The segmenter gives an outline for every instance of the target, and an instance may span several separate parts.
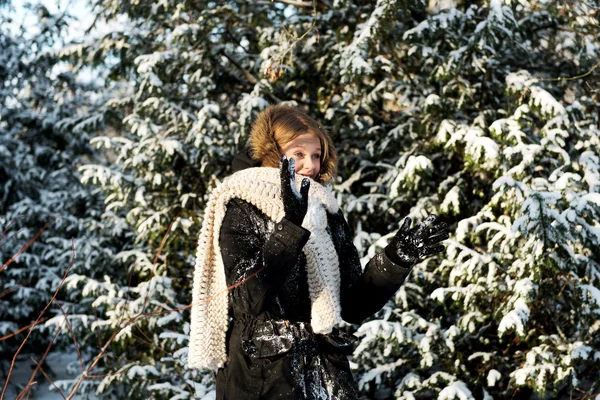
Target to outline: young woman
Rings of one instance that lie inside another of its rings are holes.
[[[376,255],[362,270],[350,230],[329,187],[336,173],[337,156],[329,135],[315,120],[295,108],[277,105],[262,111],[253,126],[249,141],[249,153],[238,155],[233,163],[234,173],[223,181],[211,194],[206,210],[199,241],[194,279],[189,358],[190,367],[218,368],[216,379],[217,399],[357,399],[357,391],[346,359],[355,338],[338,331],[335,325],[342,321],[358,323],[379,310],[402,284],[413,264],[426,256],[443,251],[439,242],[448,238],[447,226],[431,216],[411,230],[411,218],[406,218],[400,230],[382,253]]]

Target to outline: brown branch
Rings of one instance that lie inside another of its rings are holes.
[[[290,5],[297,7],[312,7],[313,5],[314,4],[310,1],[289,0],[288,0],[277,0],[278,2]]]
[[[23,327],[16,331],[8,335],[1,337],[0,336],[0,341],[2,341],[10,338],[33,326],[37,324],[36,322],[33,323]],[[40,321],[39,322],[39,323],[44,322],[48,319],[47,318]]]
[[[39,369],[40,371],[44,376],[56,389],[63,399],[67,399],[66,398],[62,392],[56,385],[54,382],[46,373],[40,366]],[[31,356],[31,360],[37,365],[35,366],[39,366],[39,365]]]
[[[594,70],[600,66],[600,61],[595,64],[595,65],[591,67],[591,69],[584,73],[580,75],[572,77],[547,78],[538,78],[539,81],[568,81],[580,79],[585,77],[591,74]]]
[[[6,268],[9,265],[31,245],[34,241],[38,239],[41,234],[49,228],[52,223],[56,221],[57,217],[55,217],[53,221],[49,222],[41,228],[35,236],[30,240],[12,257],[4,264],[0,268],[0,272]]]
[[[181,215],[183,211],[183,209],[182,209],[169,225],[166,232],[165,233],[154,260],[153,265],[154,267],[157,263],[163,248],[171,231],[172,227],[174,223]],[[146,308],[149,294],[150,290],[147,290],[145,296],[144,302],[142,308],[143,311]],[[152,279],[152,277],[148,283],[148,288]]]
[[[17,221],[25,217],[27,215],[25,214],[22,215],[17,217],[12,220],[5,229],[0,236],[0,238],[1,240],[4,236],[9,230],[12,225]],[[1,249],[1,245],[0,247]]]
[[[183,211],[183,209],[182,209],[171,223],[170,223],[168,228],[166,232],[163,237],[161,244],[155,257],[153,264],[156,265],[157,262],[161,252],[165,244],[169,234],[175,221],[180,217]]]
[[[235,66],[241,71],[246,79],[252,84],[256,84],[259,80],[255,77],[240,64],[234,59],[227,54],[223,49],[219,53],[225,57]]]
[[[101,347],[101,334],[98,323],[98,317],[97,313],[96,308],[92,308],[94,313],[96,325],[96,331],[97,335],[98,347]],[[108,360],[105,356],[105,362],[108,363]]]
[[[141,341],[147,345],[152,346],[152,345],[161,350],[166,354],[167,354],[173,358],[175,358],[173,352],[169,351],[158,345],[153,343],[146,333],[138,326],[137,328],[139,332],[143,335],[145,339],[141,338],[133,333],[136,338]],[[177,370],[173,370],[185,384],[187,386],[189,393],[193,393],[194,391],[183,375]]]
[[[86,379],[103,379],[110,376],[122,375],[125,374],[125,371],[121,372],[118,372],[106,374],[96,375],[88,375],[87,374]]]
[[[73,339],[76,350],[80,364],[82,373],[84,370],[83,360],[82,358],[76,337],[72,328],[72,326],[68,319],[68,315],[64,310],[60,304],[55,298],[54,300],[55,304],[56,304],[62,313],[66,321],[68,328]]]
[[[153,262],[154,267],[157,263],[163,248],[165,244],[172,227],[173,223],[182,215],[183,208],[171,223],[170,223],[168,228],[163,237],[163,238]],[[129,274],[128,281],[124,310],[126,310],[130,300],[130,295],[131,283],[133,275],[134,270],[132,266]],[[149,292],[147,289],[145,296],[144,302],[141,310],[144,310],[147,304]],[[118,324],[120,325],[124,316],[125,316],[125,312],[123,312],[119,320]],[[149,279],[148,286],[152,279],[152,278]]]
[[[5,395],[16,360],[17,357],[32,333],[34,328],[41,320],[43,315],[50,306],[60,290],[63,285],[66,278],[72,267],[74,260],[75,256],[74,243],[74,239],[72,239],[72,258],[70,264],[65,273],[51,300],[44,308],[41,312],[36,320],[32,325],[27,335],[14,355],[11,364],[2,393],[0,396],[0,400],[4,399]]]
[[[0,249],[7,243],[12,239],[12,237],[19,233],[20,233],[26,229],[24,228],[23,228],[18,231],[19,232],[14,232],[8,237],[6,239],[1,245],[0,243]]]
[[[4,297],[5,295],[9,294],[14,291],[18,289],[18,288],[22,286],[21,284],[17,284],[7,289],[2,292],[0,292],[0,298]]]
[[[56,327],[55,332],[47,347],[45,352],[39,362],[36,362],[36,367],[32,374],[28,383],[25,389],[24,388],[16,399],[16,400],[20,400],[27,394],[29,397],[30,391],[27,389],[36,383],[34,380],[37,373],[47,356],[49,351],[61,330],[62,326],[66,319],[60,324],[60,325]]]

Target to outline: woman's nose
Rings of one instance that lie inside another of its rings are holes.
[[[314,168],[314,160],[310,158],[306,158],[308,159],[304,160],[303,166],[305,170],[310,170],[311,172]]]

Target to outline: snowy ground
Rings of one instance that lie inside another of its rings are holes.
[[[7,399],[15,399],[22,388],[25,387],[33,371],[32,365],[34,365],[28,356],[24,357],[19,357],[19,360],[16,364],[10,379],[9,387],[5,397]],[[57,353],[48,354],[47,361],[51,371],[45,371],[54,382],[63,379],[71,379],[74,377],[67,372],[67,366],[73,362],[77,363],[77,355],[75,354]],[[64,398],[54,389],[50,390],[51,384],[45,380],[42,374],[38,372],[35,381],[39,382],[33,386],[35,389],[28,399],[45,400],[60,400]],[[1,384],[3,388],[5,381],[5,377],[2,375]],[[74,396],[73,399],[81,400],[82,396]],[[64,394],[68,397],[68,392]]]

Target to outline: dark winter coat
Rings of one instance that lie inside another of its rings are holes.
[[[228,204],[220,233],[220,245],[228,286],[237,285],[230,290],[230,322],[227,334],[227,362],[217,373],[217,399],[237,400],[250,399],[354,399],[358,397],[347,359],[355,338],[335,330],[329,335],[313,334],[310,325],[311,308],[305,258],[302,249],[308,240],[310,232],[284,219],[275,224],[253,205],[240,199],[232,199]],[[411,269],[394,264],[383,254],[375,255],[362,272],[357,251],[353,244],[350,230],[340,210],[337,214],[328,214],[328,229],[338,255],[341,281],[340,296],[343,320],[352,323],[357,323],[378,311],[397,290]],[[239,155],[234,162],[234,170],[253,165]]]

